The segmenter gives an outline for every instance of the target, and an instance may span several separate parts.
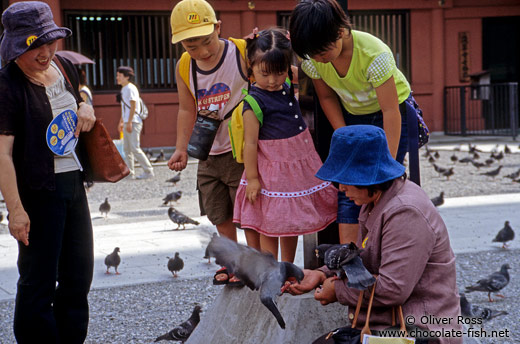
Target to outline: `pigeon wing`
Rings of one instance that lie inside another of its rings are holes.
[[[364,290],[366,289],[375,282],[374,276],[367,270],[363,264],[361,257],[357,256],[356,257],[348,262],[348,263],[341,266],[345,272],[348,280],[347,283],[348,287],[353,288],[360,290]]]

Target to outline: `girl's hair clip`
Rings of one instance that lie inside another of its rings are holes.
[[[248,35],[243,38],[254,40],[252,39],[255,39],[259,37],[258,31],[258,27],[255,27],[252,32]]]

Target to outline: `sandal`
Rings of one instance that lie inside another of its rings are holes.
[[[243,281],[238,278],[233,274],[229,274],[228,285],[234,287],[242,287],[245,285]]]
[[[230,277],[230,275],[229,275],[226,267],[222,267],[214,274],[213,279],[213,285],[221,285],[228,284]],[[223,279],[220,280],[216,278],[219,275],[225,275],[226,277],[227,278]]]

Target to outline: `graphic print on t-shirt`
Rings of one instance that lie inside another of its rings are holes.
[[[209,90],[203,89],[199,89],[197,92],[198,104],[199,110],[204,109],[208,109],[211,104],[217,105],[219,110],[223,109],[226,104],[230,99],[231,93],[229,86],[224,83],[219,82],[213,85]]]

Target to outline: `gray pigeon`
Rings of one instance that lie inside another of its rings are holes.
[[[172,184],[176,185],[176,183],[180,181],[181,173],[180,171],[179,173],[178,173],[173,177],[165,181],[167,182],[174,183]]]
[[[185,228],[185,224],[190,224],[199,225],[199,222],[196,221],[190,218],[172,207],[171,206],[168,210],[168,215],[171,221],[177,224],[177,228],[175,230],[179,229],[182,224],[183,231]]]
[[[461,315],[466,317],[473,318],[482,319],[480,320],[486,321],[490,320],[498,316],[509,314],[504,311],[497,311],[489,308],[471,304],[467,299],[464,293],[460,293],[460,299]]]
[[[111,209],[111,206],[108,201],[108,198],[105,198],[105,201],[99,206],[99,210],[102,216],[104,214],[105,220],[106,220]]]
[[[443,205],[444,201],[444,192],[442,191],[439,196],[432,198],[431,201],[435,207],[437,207]]]
[[[163,197],[163,205],[167,205],[169,203],[173,202],[177,202],[182,196],[182,191],[176,191],[166,195],[164,199]]]
[[[505,221],[504,227],[498,232],[496,236],[492,241],[493,242],[499,242],[503,243],[503,244],[502,248],[506,248],[507,246],[506,242],[511,241],[514,239],[515,234],[509,223],[509,221]]]
[[[344,271],[347,277],[347,285],[351,288],[362,290],[366,289],[375,282],[375,278],[365,267],[359,255],[361,251],[352,241],[350,244],[322,244],[317,246],[315,250],[317,257],[323,259],[326,266],[331,270],[336,270],[337,275],[341,275],[341,271]]]
[[[285,282],[290,279],[295,279],[299,282],[303,279],[304,275],[302,270],[291,262],[278,262],[270,253],[263,253],[251,247],[239,244],[225,237],[218,236],[211,239],[208,249],[210,255],[216,258],[216,263],[226,267],[229,273],[234,273],[236,277],[243,281],[251,290],[259,290],[261,303],[275,316],[280,327],[285,330],[285,322],[276,305],[275,301],[275,297],[281,295],[281,289]]]
[[[204,259],[208,259],[208,264],[211,264],[211,257],[209,253],[208,246],[207,246],[205,250],[205,254],[203,258]],[[213,239],[215,237],[219,235],[215,232],[214,232],[212,236]]]
[[[173,277],[178,277],[177,272],[178,272],[183,269],[184,265],[183,259],[179,257],[179,252],[175,252],[175,256],[174,258],[166,257],[169,259],[167,265],[168,270],[173,273]]]
[[[177,326],[167,333],[156,338],[155,341],[156,342],[163,340],[171,340],[180,341],[183,343],[187,340],[193,331],[200,321],[200,317],[201,307],[198,305],[196,305],[193,310],[191,315],[189,319],[185,321],[178,326]]]
[[[120,252],[120,248],[119,247],[115,247],[112,253],[106,256],[105,260],[105,264],[107,267],[106,274],[110,274],[109,270],[110,266],[115,268],[115,273],[116,275],[120,274],[117,270],[119,263],[120,265],[121,259],[118,253]]]
[[[493,302],[491,295],[492,292],[497,292],[504,288],[509,283],[510,277],[508,271],[510,268],[509,264],[502,264],[500,271],[495,272],[490,275],[486,278],[482,279],[478,281],[474,285],[466,287],[465,293],[469,293],[473,291],[481,291],[488,292],[488,296],[489,302]],[[503,295],[497,294],[497,296],[504,297]]]

